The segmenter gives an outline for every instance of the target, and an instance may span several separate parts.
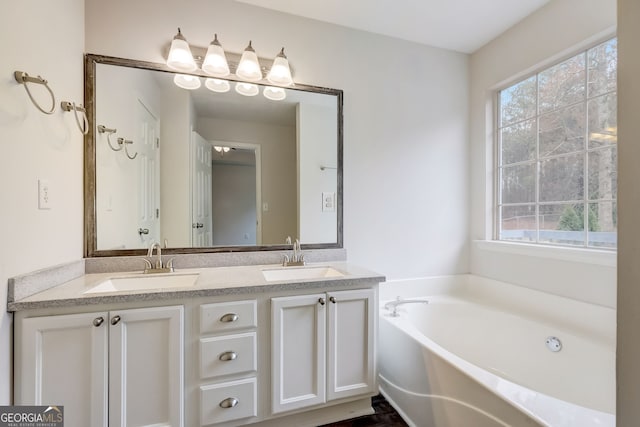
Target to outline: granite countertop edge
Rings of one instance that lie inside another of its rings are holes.
[[[202,275],[205,283],[194,288],[158,289],[139,291],[122,291],[110,293],[84,294],[83,291],[114,275],[125,275],[126,273],[117,273],[87,274],[52,288],[19,300],[7,302],[7,311],[14,312],[27,310],[113,304],[120,304],[136,302],[164,301],[204,297],[209,297],[295,290],[312,290],[330,287],[338,287],[382,283],[386,278],[382,275],[359,268],[345,262],[335,263],[321,263],[335,268],[344,273],[343,277],[319,278],[299,280],[283,280],[268,282],[257,277],[246,280],[230,280],[221,285],[215,283],[215,278],[210,276],[213,270],[223,270],[231,274],[235,272],[261,274],[261,270],[277,267],[273,265],[220,267],[180,271],[185,273],[199,271]]]

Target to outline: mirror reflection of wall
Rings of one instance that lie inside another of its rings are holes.
[[[110,148],[103,133],[96,133],[96,250],[145,249],[154,240],[171,248],[283,245],[287,236],[299,237],[303,244],[334,244],[338,242],[338,224],[335,202],[338,189],[338,100],[336,95],[287,89],[287,101],[274,101],[259,97],[246,97],[233,92],[215,93],[202,88],[193,92],[173,85],[173,74],[165,72],[97,63],[95,74],[95,124],[117,129],[111,140],[130,140],[127,149],[135,158]]]

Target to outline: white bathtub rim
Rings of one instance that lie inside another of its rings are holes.
[[[615,308],[585,302],[526,287],[473,274],[425,277],[395,280],[384,282],[380,285],[380,301],[391,300],[399,296],[406,298],[423,298],[435,295],[448,295],[487,306],[493,309],[533,318],[552,327],[558,327],[580,337],[597,341],[615,349],[616,331],[616,312]]]
[[[616,415],[581,406],[540,393],[502,378],[467,361],[445,349],[427,337],[402,315],[398,317],[391,317],[388,310],[384,309],[381,303],[380,317],[391,323],[398,329],[427,348],[453,367],[479,383],[488,390],[543,425],[557,427],[573,427],[577,425],[584,427],[615,427]],[[529,402],[522,399],[523,393],[532,398]],[[572,414],[572,420],[567,420],[567,414]],[[500,387],[496,387],[496,380]]]

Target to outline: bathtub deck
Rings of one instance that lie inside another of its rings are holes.
[[[364,416],[325,425],[319,427],[407,427],[407,425],[400,416],[382,395],[377,395],[372,398],[372,406],[375,412],[374,414],[368,416]]]

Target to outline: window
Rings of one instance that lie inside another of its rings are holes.
[[[598,248],[616,248],[617,238],[616,210],[617,174],[617,106],[616,93],[617,39],[612,39],[540,72],[499,92],[497,200],[497,236],[499,240]]]

